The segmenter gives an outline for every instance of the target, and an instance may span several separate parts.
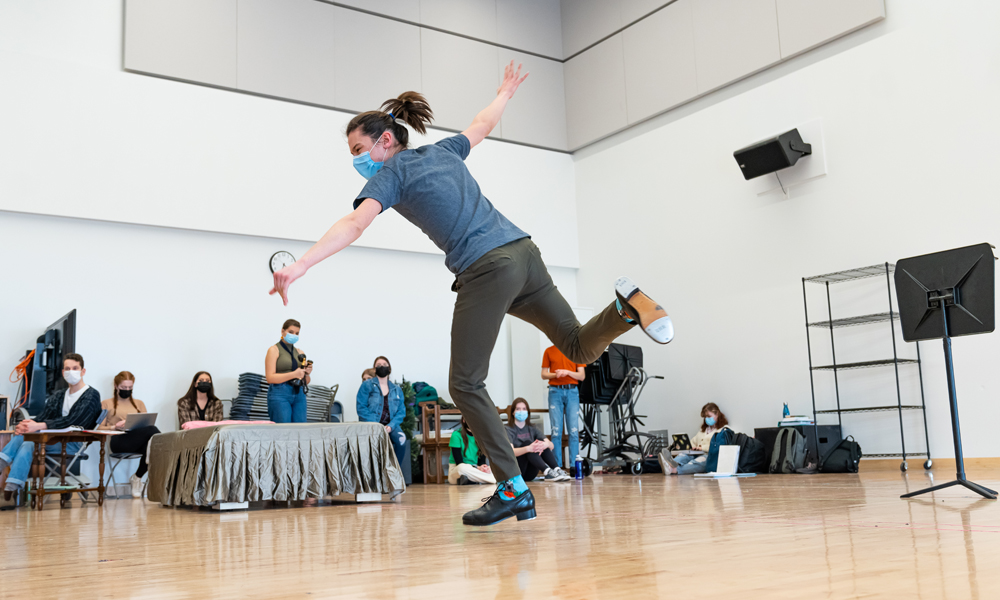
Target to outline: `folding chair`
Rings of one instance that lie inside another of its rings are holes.
[[[340,402],[335,401],[330,404],[329,422],[339,423],[343,423],[344,421],[343,407]]]
[[[109,481],[106,485],[105,497],[110,498],[119,499],[118,484],[115,478],[115,471],[122,461],[126,461],[136,459],[141,459],[144,454],[127,452],[115,453],[111,452],[110,445],[111,437],[108,437],[105,443],[107,444],[107,455],[109,458],[109,464],[110,468]],[[131,490],[127,497],[131,499]],[[113,490],[113,495],[108,492]]]

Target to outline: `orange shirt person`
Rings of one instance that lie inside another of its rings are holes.
[[[554,452],[558,466],[562,466],[563,456],[561,444],[562,439],[564,416],[569,438],[569,462],[573,462],[579,453],[579,393],[578,384],[585,379],[585,366],[569,360],[554,344],[546,349],[543,356],[541,378],[549,382],[548,399],[551,428],[551,440],[554,445]]]

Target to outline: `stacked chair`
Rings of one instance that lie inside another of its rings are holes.
[[[268,420],[267,397],[268,386],[264,375],[252,373],[241,373],[238,378],[238,397],[233,399],[229,419],[234,420]],[[306,387],[307,415],[307,422],[329,422],[331,413],[336,410],[335,396],[339,388],[339,384],[329,387],[313,384]]]
[[[581,436],[581,445],[586,448],[586,463],[591,462],[591,451],[597,449],[596,461],[604,467],[623,466],[624,470],[639,475],[643,469],[643,461],[659,451],[662,441],[660,437],[639,431],[645,417],[636,413],[636,406],[649,379],[664,379],[659,376],[650,376],[642,369],[643,357],[641,347],[619,344],[611,344],[598,360],[585,367],[586,377],[580,386],[580,399],[584,430]],[[605,436],[602,430],[602,415],[606,412],[609,425],[608,442],[605,447]],[[589,471],[589,464],[584,464],[585,471]]]

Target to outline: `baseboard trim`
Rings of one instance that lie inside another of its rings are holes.
[[[860,471],[898,471],[902,461],[901,457],[896,459],[862,459],[860,466]],[[975,458],[964,458],[965,470],[996,469],[1000,468],[1000,457],[977,457]],[[956,461],[952,458],[933,458],[931,471],[936,473],[945,472],[956,473]],[[924,457],[914,457],[907,460],[909,472],[923,471]]]

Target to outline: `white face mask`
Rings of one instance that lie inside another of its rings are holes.
[[[64,379],[72,386],[80,382],[82,378],[82,373],[78,370],[64,370],[63,375]]]

